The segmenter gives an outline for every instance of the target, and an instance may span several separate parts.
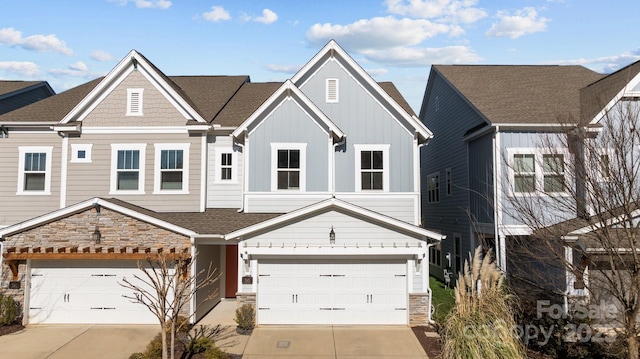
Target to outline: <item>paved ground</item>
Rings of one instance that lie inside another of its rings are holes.
[[[220,324],[227,328],[222,336],[216,340],[216,345],[229,353],[239,355],[246,359],[297,358],[325,358],[344,359],[367,358],[390,358],[423,359],[427,356],[410,328],[402,326],[262,326],[255,329],[251,335],[240,335],[236,333],[233,318],[236,306],[236,301],[223,301],[197,324],[212,325]],[[127,359],[132,352],[143,351],[148,342],[158,333],[158,326],[107,325],[35,325],[18,332],[0,337],[0,358],[35,359],[91,358],[96,359]]]

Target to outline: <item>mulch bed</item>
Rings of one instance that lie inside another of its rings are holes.
[[[415,326],[417,327],[412,327],[412,329],[417,338],[427,355],[429,359],[433,359],[440,358],[442,348],[442,344],[441,340],[439,336],[435,336],[436,332],[433,327],[425,326]]]
[[[20,324],[14,324],[12,325],[0,326],[0,336],[10,334],[24,329],[24,326]]]

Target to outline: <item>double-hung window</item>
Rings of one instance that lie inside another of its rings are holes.
[[[356,191],[389,191],[389,145],[354,145],[356,161],[355,165],[356,171]]]
[[[51,168],[53,147],[47,146],[39,147],[19,147],[19,172],[17,194],[24,195],[50,195],[51,175]]]
[[[220,157],[220,172],[221,178],[219,178],[223,181],[228,181],[233,180],[232,172],[233,166],[233,158],[232,153],[221,153]]]
[[[213,152],[214,164],[213,168],[214,170],[212,174],[215,183],[230,184],[238,182],[237,167],[238,169],[238,154],[234,151],[232,147],[216,147]]]
[[[567,159],[567,152],[560,149],[551,153],[543,153],[540,149],[509,149],[510,166],[512,186],[512,193],[516,195],[523,195],[532,194],[537,192],[555,195],[566,193],[566,183],[565,162]]]
[[[437,173],[432,173],[427,176],[427,189],[428,203],[434,203],[439,202],[440,196],[440,176],[439,172]]]
[[[189,144],[179,143],[174,144],[155,144],[155,160],[154,193],[181,194],[188,193],[188,183]]]
[[[298,143],[272,143],[272,184],[271,186],[272,190],[294,190],[305,191],[306,187],[306,144]]]
[[[111,181],[110,192],[124,194],[144,194],[145,160],[145,154],[146,144],[112,144],[112,160]]]

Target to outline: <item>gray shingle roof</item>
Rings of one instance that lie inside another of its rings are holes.
[[[218,124],[224,127],[236,127],[240,125],[270,97],[282,84],[278,82],[258,83],[252,83],[248,82],[243,84],[241,88],[223,109],[214,120],[214,124]]]
[[[31,86],[41,84],[45,81],[22,81],[4,80],[0,80],[0,97],[7,94],[23,89],[27,88]]]
[[[200,234],[218,234],[222,235],[250,226],[281,215],[281,213],[239,213],[237,209],[231,208],[210,208],[205,210],[205,212],[164,212],[160,213],[114,198],[110,198],[105,200],[121,206],[149,216],[193,231]]]
[[[491,122],[495,124],[513,123],[530,124],[546,124],[559,123],[560,118],[572,118],[577,122],[580,118],[580,89],[605,76],[581,66],[534,65],[530,66],[509,65],[434,65],[433,69],[439,73],[449,82],[479,111]]]
[[[406,111],[412,116],[416,115],[414,111],[396,87],[392,82],[380,82],[378,83],[382,88],[382,89]]]

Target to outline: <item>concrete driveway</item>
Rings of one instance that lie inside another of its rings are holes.
[[[242,359],[297,358],[395,358],[418,359],[428,358],[427,356],[410,328],[401,326],[260,326],[253,331],[244,350]]]
[[[33,359],[64,359],[69,358],[126,359],[134,352],[143,351],[148,343],[159,331],[159,326],[154,325],[38,325],[32,325],[21,331],[0,337],[0,358]]]

